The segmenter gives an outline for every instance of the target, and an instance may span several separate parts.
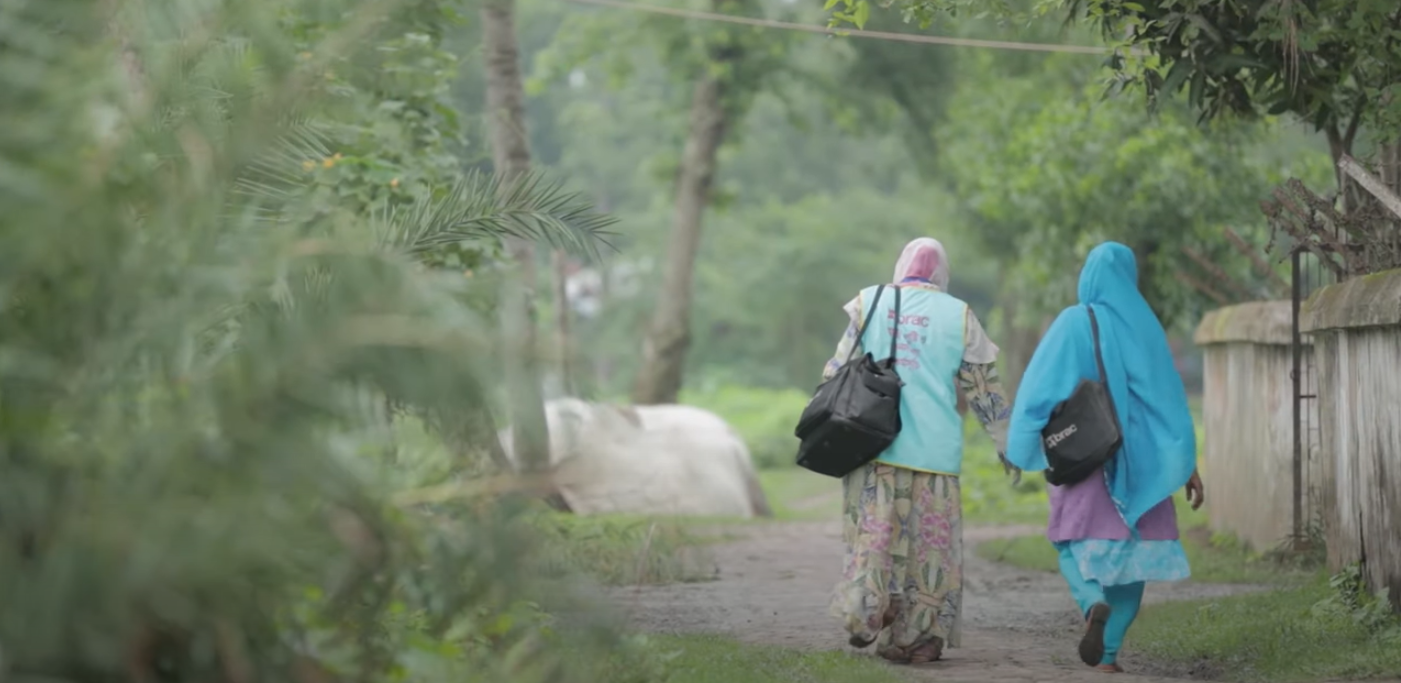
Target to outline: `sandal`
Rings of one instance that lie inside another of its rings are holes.
[[[1089,609],[1087,616],[1087,627],[1078,649],[1079,655],[1082,662],[1091,667],[1099,667],[1105,654],[1104,637],[1105,627],[1112,609],[1106,603],[1097,603]]]
[[[878,652],[879,656],[892,664],[905,665],[918,665],[931,663],[939,661],[942,657],[944,642],[942,638],[935,637],[934,639],[921,645],[910,648],[891,647]]]
[[[944,643],[943,639],[936,637],[930,642],[918,647],[911,652],[908,663],[912,665],[916,665],[937,662],[942,658],[942,654]]]
[[[1105,673],[1125,673],[1124,669],[1116,663],[1109,664],[1101,664],[1095,667],[1096,670]]]
[[[887,628],[894,623],[899,613],[898,604],[892,600],[882,616],[882,625],[880,630]],[[854,634],[849,637],[848,644],[852,647],[858,649],[863,649],[875,643],[879,636],[879,631],[869,640],[863,639],[861,636]]]

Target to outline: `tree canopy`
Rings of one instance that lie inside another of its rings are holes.
[[[1107,61],[1115,73],[1111,90],[1139,88],[1153,107],[1184,92],[1188,103],[1204,121],[1226,114],[1249,116],[1292,114],[1326,135],[1335,160],[1351,150],[1363,131],[1378,140],[1391,140],[1401,128],[1401,8],[1388,0],[1300,0],[1292,3],[1269,0],[1167,0],[1159,3],[1130,0],[1042,0],[1037,2],[1009,0],[901,0],[895,4],[905,21],[927,28],[942,17],[974,16],[990,17],[1015,26],[1033,25],[1049,15],[1060,15],[1070,22],[1083,22],[1095,28],[1112,54]],[[862,23],[871,13],[866,0],[831,0],[832,23]]]

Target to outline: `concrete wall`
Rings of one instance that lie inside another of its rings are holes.
[[[1325,476],[1333,485],[1324,490],[1325,531],[1330,564],[1333,569],[1365,559],[1366,575],[1373,590],[1388,586],[1392,603],[1401,609],[1401,269],[1353,279],[1320,290],[1304,304],[1300,326],[1313,336],[1320,402],[1321,456]]]
[[[1270,550],[1289,540],[1293,532],[1295,501],[1293,469],[1293,403],[1290,301],[1250,302],[1210,312],[1195,331],[1194,340],[1204,351],[1202,472],[1209,495],[1207,508],[1212,528],[1233,534],[1257,550]],[[1302,518],[1306,523],[1321,516],[1321,470],[1309,456],[1315,449],[1305,448]],[[1306,385],[1304,394],[1313,394]]]

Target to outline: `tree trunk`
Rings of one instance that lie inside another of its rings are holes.
[[[726,130],[725,89],[723,82],[710,71],[705,73],[694,87],[687,138],[676,183],[676,196],[672,230],[664,268],[663,282],[643,345],[641,367],[634,386],[633,399],[639,405],[672,403],[676,401],[682,384],[685,359],[690,342],[690,312],[692,300],[693,275],[703,216],[716,170],[716,156]]]
[[[1014,396],[1027,366],[1039,340],[1039,335],[1036,330],[1029,329],[1019,323],[1019,303],[1016,293],[1004,286],[998,298],[1000,303],[1000,324],[1002,339],[994,341],[1002,348],[1000,371],[1004,389],[1009,397]],[[1003,274],[1002,281],[1007,282],[1013,264],[1004,264],[1001,268]]]
[[[549,440],[538,373],[538,352],[535,329],[535,248],[530,241],[508,237],[505,248],[516,266],[504,289],[501,305],[504,356],[513,443],[517,459],[529,471],[541,471],[549,465]],[[526,129],[513,0],[484,0],[481,13],[489,133],[495,173],[506,192],[529,171],[531,161]]]

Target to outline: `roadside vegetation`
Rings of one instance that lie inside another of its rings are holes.
[[[1401,677],[1401,619],[1389,611],[1385,601],[1364,593],[1355,566],[1332,577],[1319,575],[1304,584],[1272,591],[1208,600],[1147,605],[1134,627],[1131,650],[1147,660],[1152,673],[1227,681],[1267,681],[1283,683]]]
[[[668,683],[899,683],[906,680],[897,670],[869,656],[855,655],[848,652],[800,652],[771,647],[743,644],[726,638],[706,636],[652,638],[651,642],[666,655],[671,677]]]

